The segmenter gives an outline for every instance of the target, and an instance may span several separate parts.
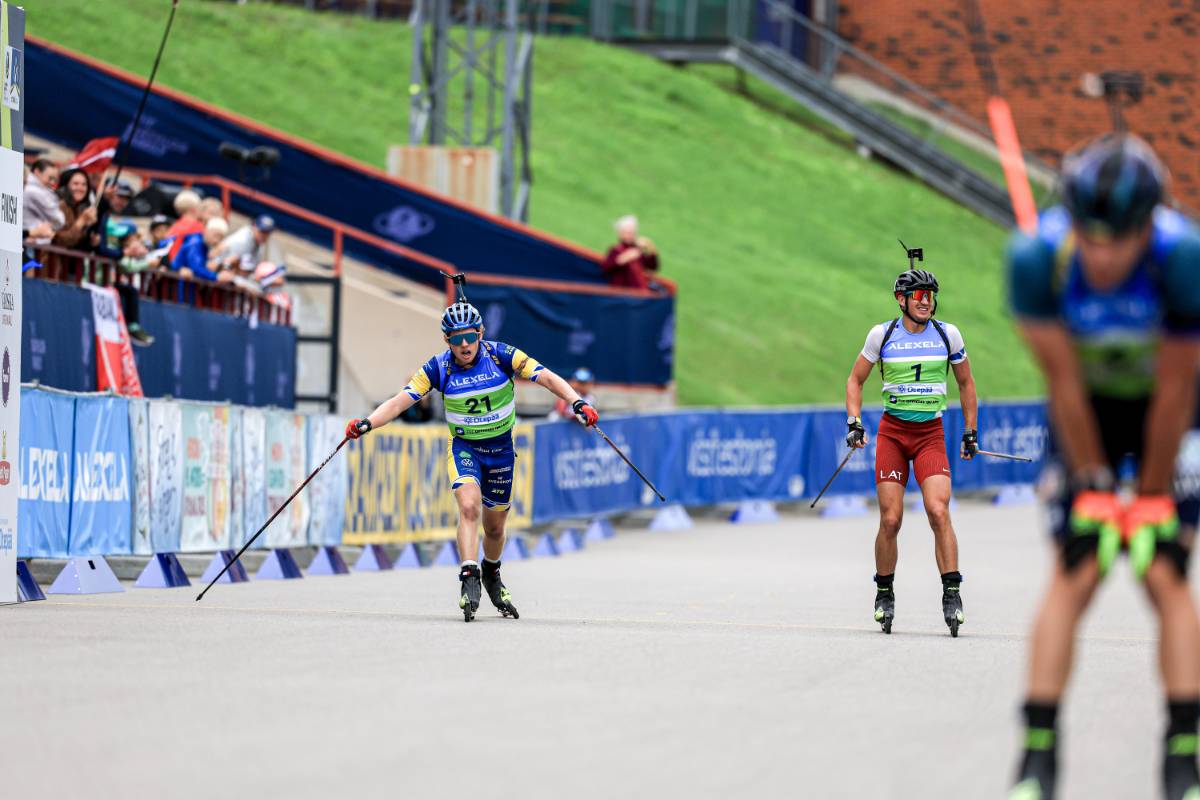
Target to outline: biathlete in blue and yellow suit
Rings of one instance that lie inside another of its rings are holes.
[[[1050,461],[1042,488],[1050,500],[1050,524],[1059,554],[1032,633],[1024,750],[1011,800],[1045,800],[1054,797],[1057,767],[1057,711],[1070,674],[1075,632],[1100,580],[1119,551],[1128,551],[1135,573],[1142,578],[1160,625],[1159,659],[1168,720],[1163,752],[1162,790],[1167,799],[1200,798],[1200,775],[1197,770],[1197,730],[1200,719],[1200,622],[1187,580],[1188,556],[1200,508],[1186,486],[1173,480],[1179,444],[1194,418],[1196,376],[1200,360],[1200,233],[1190,221],[1164,205],[1166,171],[1146,142],[1128,134],[1104,136],[1066,158],[1063,173],[1063,205],[1042,213],[1036,233],[1014,233],[1008,254],[1010,301],[1020,328],[1046,379],[1052,436]],[[1130,493],[1119,493],[1114,476],[1129,458],[1137,467]],[[1117,686],[1111,690],[1126,693],[1135,687]]]
[[[481,599],[481,580],[493,604],[505,616],[519,617],[510,593],[499,577],[500,559],[505,540],[505,526],[510,504],[515,456],[511,431],[516,419],[515,378],[536,382],[569,404],[584,425],[595,425],[599,415],[563,379],[514,346],[482,339],[484,330],[480,312],[467,302],[458,302],[447,308],[442,318],[442,330],[449,349],[432,358],[416,371],[403,389],[364,419],[350,420],[345,435],[352,440],[396,418],[434,388],[442,393],[450,436],[446,463],[459,510],[457,544],[462,557],[459,604],[467,621],[472,621]],[[484,534],[482,567],[473,559],[479,548],[478,525],[482,516]]]

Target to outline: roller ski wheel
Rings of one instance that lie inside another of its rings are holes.
[[[519,614],[512,602],[512,596],[510,592],[504,585],[500,577],[498,562],[494,568],[485,560],[482,577],[483,585],[492,603],[502,616],[508,618],[519,619]]]
[[[1164,786],[1164,796],[1169,800],[1200,800],[1200,774],[1198,772],[1195,752],[1186,755],[1170,754],[1165,757],[1163,770]],[[1190,747],[1179,748],[1172,742],[1169,746],[1172,754]],[[1186,737],[1172,737],[1182,740]]]
[[[464,565],[460,572],[460,583],[461,587],[459,605],[463,613],[465,623],[474,620],[481,598],[481,586],[480,571],[477,565]]]
[[[958,637],[959,628],[965,621],[959,588],[946,587],[944,591],[942,600],[945,621],[953,639]]]
[[[875,621],[881,625],[882,631],[886,634],[891,634],[894,615],[894,593],[891,589],[877,591],[875,602],[874,617]]]
[[[1052,750],[1026,750],[1022,762],[1018,778],[1007,796],[1007,800],[1053,800],[1055,796],[1056,771],[1056,752]]]

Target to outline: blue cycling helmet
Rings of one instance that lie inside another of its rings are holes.
[[[474,328],[482,328],[483,322],[480,312],[472,305],[465,302],[457,302],[446,308],[441,321],[441,328],[444,334],[449,334],[455,331]]]
[[[1063,171],[1063,201],[1074,221],[1086,230],[1105,235],[1116,235],[1135,229],[1149,221],[1155,208],[1164,198],[1168,172],[1148,144],[1137,136],[1125,133],[1104,135],[1065,157]]]

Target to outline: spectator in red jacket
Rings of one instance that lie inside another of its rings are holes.
[[[602,267],[611,285],[630,288],[645,289],[650,288],[648,273],[656,273],[659,267],[658,254],[654,245],[647,237],[638,237],[638,221],[635,216],[629,215],[618,219],[615,225],[619,241],[609,249],[604,260]]]

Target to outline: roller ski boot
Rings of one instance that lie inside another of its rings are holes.
[[[957,639],[959,628],[965,621],[959,586],[945,586],[943,593],[942,602],[945,622],[949,628],[952,637]]]
[[[459,601],[460,608],[463,612],[465,621],[469,622],[473,620],[480,604],[481,594],[481,587],[480,570],[478,566],[473,564],[467,564],[462,566],[460,573],[461,590]]]
[[[885,588],[878,588],[875,600],[874,620],[881,625],[882,631],[886,634],[891,634],[894,615],[894,592],[892,587]]]
[[[1051,749],[1026,749],[1021,765],[1017,781],[1007,796],[1007,800],[1054,800],[1057,767],[1056,750]]]
[[[1196,749],[1196,736],[1178,735],[1168,739],[1168,753],[1165,758],[1163,767],[1164,793],[1166,800],[1200,800],[1200,773],[1197,766]]]
[[[482,569],[482,581],[492,603],[503,617],[519,618],[519,614],[512,602],[512,596],[508,589],[504,586],[499,573],[500,562],[490,562],[484,559]]]

